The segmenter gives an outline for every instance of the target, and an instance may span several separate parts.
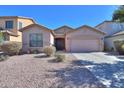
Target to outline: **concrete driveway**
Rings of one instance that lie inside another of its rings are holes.
[[[91,71],[94,76],[103,84],[107,87],[113,87],[111,88],[115,87],[119,88],[119,87],[123,88],[122,87],[124,88],[124,56],[114,55],[109,53],[99,52],[94,52],[90,53],[73,53],[73,54],[78,60],[78,62],[76,63],[78,66],[82,66],[87,68],[90,72]]]
[[[92,61],[94,63],[98,63],[98,64],[102,63],[106,63],[113,64],[118,62],[119,61],[124,61],[124,59],[117,58],[121,56],[117,55],[111,54],[110,53],[98,52],[92,52],[90,53],[73,53],[74,56],[79,60],[88,61]]]

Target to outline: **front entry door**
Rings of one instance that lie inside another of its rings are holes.
[[[55,41],[55,46],[57,50],[64,50],[65,48],[65,39],[63,38],[56,38]]]

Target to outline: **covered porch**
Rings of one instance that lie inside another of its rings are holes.
[[[54,44],[55,42],[55,46],[57,50],[58,51],[65,51],[65,36],[62,34],[57,35],[59,34],[55,35],[55,37],[54,42],[55,40]]]

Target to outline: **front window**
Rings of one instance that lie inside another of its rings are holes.
[[[13,29],[13,21],[6,21],[5,24],[5,28],[8,29]]]
[[[42,34],[35,33],[31,33],[30,36],[30,47],[43,47],[43,38]]]

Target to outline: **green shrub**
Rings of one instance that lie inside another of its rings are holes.
[[[22,47],[21,43],[19,42],[11,41],[7,41],[3,43],[2,42],[1,48],[3,52],[9,55],[15,55],[19,54],[20,50]]]
[[[6,55],[0,55],[0,61],[3,61],[8,59],[8,56]]]
[[[53,56],[55,54],[56,50],[57,49],[53,46],[46,46],[43,48],[43,52],[48,56]]]
[[[121,45],[121,50],[124,51],[124,44]]]
[[[124,54],[124,41],[118,41],[120,40],[114,42],[114,44],[116,49],[119,53],[120,54]]]
[[[55,57],[56,57],[56,61],[59,62],[64,62],[66,57],[65,56],[64,54],[56,54]]]

